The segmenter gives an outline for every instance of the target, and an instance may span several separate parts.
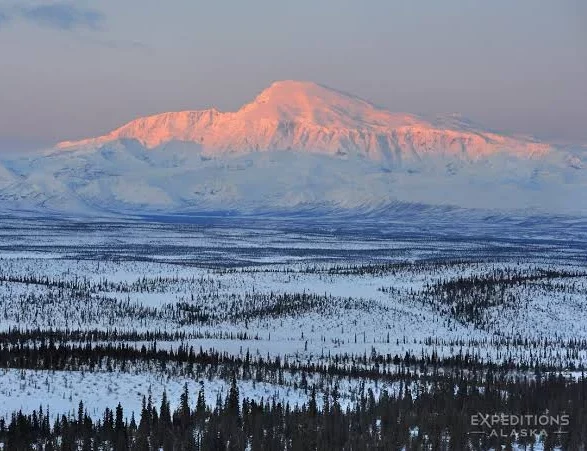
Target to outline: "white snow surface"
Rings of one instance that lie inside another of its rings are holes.
[[[103,136],[75,142],[65,142],[52,149],[24,157],[7,157],[0,161],[0,198],[2,211],[28,210],[47,213],[96,214],[126,213],[263,212],[339,212],[380,213],[398,203],[438,205],[480,209],[517,210],[521,209],[583,215],[587,212],[585,152],[580,150],[559,149],[528,137],[510,136],[489,131],[456,115],[445,115],[430,119],[410,114],[390,112],[350,95],[311,82],[281,81],[273,84],[236,112],[221,113],[215,109],[164,113],[135,120]]]

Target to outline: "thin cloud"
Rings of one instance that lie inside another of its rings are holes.
[[[4,25],[10,22],[11,18],[8,14],[2,11],[0,11],[0,28]]]
[[[81,7],[70,2],[57,2],[49,4],[36,4],[28,6],[14,5],[7,7],[0,6],[0,30],[7,24],[19,21],[29,22],[41,27],[64,31],[72,31],[82,29],[88,29],[94,31],[104,31],[105,15],[101,12],[94,9]],[[113,49],[136,49],[146,51],[151,51],[150,47],[139,41],[121,41],[98,38],[99,35],[78,36],[78,39],[84,40],[90,45]]]
[[[81,36],[77,38],[77,39],[82,41],[93,47],[100,47],[115,50],[135,50],[139,51],[150,52],[154,51],[152,47],[140,41],[137,41],[101,39],[100,37],[94,36]]]
[[[80,7],[72,3],[64,2],[58,2],[49,4],[40,4],[28,6],[18,6],[0,7],[0,28],[14,21],[21,20],[32,23],[42,27],[66,31],[70,31],[78,29],[100,30],[106,18],[102,12],[93,9]]]
[[[71,3],[64,3],[59,3],[45,4],[19,8],[18,14],[21,18],[35,23],[40,26],[61,30],[68,31],[85,28],[85,29],[96,30],[100,29],[105,20],[105,16],[100,12],[96,10],[87,8],[81,8]]]

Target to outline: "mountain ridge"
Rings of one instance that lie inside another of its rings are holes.
[[[462,154],[473,159],[501,152],[508,152],[531,158],[543,155],[551,150],[551,146],[526,137],[512,137],[485,130],[475,130],[470,122],[455,119],[433,122],[416,115],[405,113],[394,113],[354,96],[315,83],[286,80],[275,82],[256,96],[254,100],[233,112],[221,112],[215,108],[161,113],[133,120],[103,136],[77,141],[66,141],[57,145],[60,150],[83,146],[95,146],[122,139],[134,139],[150,149],[172,141],[185,141],[199,144],[207,155],[277,150],[296,150],[339,155],[356,155],[376,160],[394,160],[431,153]]]
[[[32,211],[95,215],[105,213],[180,215],[200,214],[204,212],[255,214],[259,213],[370,216],[399,214],[397,208],[421,210],[425,204],[438,213],[437,207],[553,214],[587,214],[587,198],[583,194],[587,185],[586,154],[578,150],[560,149],[530,138],[510,136],[488,131],[459,115],[451,114],[429,119],[414,115],[390,112],[361,99],[314,83],[284,81],[274,83],[237,111],[224,113],[214,109],[163,113],[134,120],[100,137],[74,142],[67,142],[39,154],[0,160],[0,211]]]

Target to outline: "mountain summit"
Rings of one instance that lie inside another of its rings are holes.
[[[250,103],[242,107],[236,114],[242,119],[250,122],[265,121],[273,121],[283,123],[296,123],[331,129],[371,129],[406,126],[416,124],[420,122],[415,116],[406,114],[394,114],[376,107],[370,103],[361,99],[312,82],[290,81],[278,81],[263,91]]]
[[[429,120],[412,114],[393,113],[353,96],[312,82],[280,81],[274,83],[237,111],[222,113],[215,109],[163,113],[134,120],[103,136],[75,142],[64,142],[59,144],[60,149],[101,144],[123,139],[133,139],[150,149],[174,141],[198,143],[206,154],[239,153],[274,150],[295,150],[343,156],[360,156],[379,161],[397,162],[405,159],[418,158],[425,154],[444,155],[460,155],[466,158],[473,159],[503,151],[529,157],[545,154],[550,147],[528,138],[505,136],[484,130],[472,128],[470,123],[447,116]]]

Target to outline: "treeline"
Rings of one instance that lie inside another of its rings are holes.
[[[372,262],[368,263],[358,263],[338,264],[334,263],[312,264],[305,264],[298,267],[272,265],[272,267],[257,267],[253,266],[249,267],[225,268],[214,271],[218,274],[253,273],[307,274],[346,275],[368,275],[372,276],[395,275],[404,272],[409,272],[415,274],[424,272],[431,273],[441,272],[449,268],[460,267],[478,268],[486,262],[480,259],[473,260],[457,259],[444,259],[440,260],[426,259],[411,262],[404,261],[377,263]]]
[[[121,319],[129,319],[135,328],[148,327],[161,323],[177,326],[214,325],[224,322],[239,324],[247,321],[281,317],[294,317],[310,312],[332,315],[338,314],[342,311],[353,309],[369,312],[387,309],[375,300],[347,297],[339,297],[304,292],[284,293],[265,293],[249,292],[229,294],[219,292],[217,287],[209,289],[197,289],[182,296],[176,295],[162,298],[159,307],[147,306],[136,300],[132,300],[129,294],[123,299],[86,289],[74,289],[51,287],[44,292],[31,291],[13,295],[10,291],[6,294],[0,294],[0,318],[7,322],[13,322],[27,324],[33,328],[62,328],[69,329],[101,326],[111,328],[122,323]],[[163,297],[165,290],[160,288]]]
[[[453,279],[441,280],[433,284],[426,284],[424,289],[412,296],[422,302],[438,309],[441,313],[450,315],[458,321],[464,324],[470,324],[486,330],[489,320],[487,313],[490,308],[505,307],[512,310],[518,309],[525,306],[521,297],[519,287],[525,288],[533,284],[547,293],[587,293],[583,285],[579,286],[573,283],[553,283],[553,281],[563,279],[578,279],[586,276],[585,271],[571,270],[559,270],[535,268],[531,270],[524,270],[516,268],[495,268],[481,275],[461,276]],[[517,290],[511,290],[510,287],[517,287]]]
[[[41,370],[123,371],[141,365],[147,369],[151,367],[192,377],[215,374],[225,376],[227,371],[238,373],[240,378],[261,381],[273,381],[282,385],[288,377],[299,374],[393,382],[402,380],[423,379],[454,378],[466,373],[473,383],[483,383],[488,373],[496,374],[505,381],[516,378],[536,377],[559,370],[544,364],[538,358],[528,364],[517,362],[513,360],[496,363],[488,362],[466,352],[459,352],[450,356],[443,357],[433,352],[430,356],[419,355],[406,351],[404,355],[393,354],[381,355],[372,350],[371,354],[355,355],[346,354],[327,357],[316,361],[298,359],[294,357],[251,355],[248,349],[239,355],[213,350],[195,350],[193,346],[181,345],[174,349],[159,349],[156,342],[139,348],[125,343],[65,343],[55,344],[51,339],[39,343],[1,344],[0,349],[0,367],[7,368]]]
[[[573,363],[580,360],[582,351],[587,350],[587,338],[564,338],[555,333],[549,337],[510,337],[494,335],[489,337],[459,338],[449,338],[438,336],[415,339],[407,336],[392,338],[388,331],[379,337],[371,336],[368,341],[365,335],[361,336],[361,343],[394,343],[398,346],[420,346],[424,356],[442,353],[443,348],[472,349],[494,348],[498,355],[513,357],[512,351],[519,349],[528,350],[541,357],[546,363],[555,351],[558,359],[566,359],[567,363],[563,365],[548,364],[550,368],[561,369],[575,369],[579,367]],[[175,330],[177,331],[157,330],[138,331],[113,328],[109,329],[67,329],[10,327],[7,331],[0,331],[0,344],[31,344],[51,341],[56,345],[72,342],[183,342],[200,339],[239,340],[239,341],[267,339],[267,335],[262,337],[258,333],[247,330],[233,331],[214,331],[208,330],[198,331]],[[516,360],[523,364],[525,358],[515,355]],[[431,352],[423,350],[431,347]],[[564,349],[564,357],[560,352]],[[300,336],[303,340],[303,331]],[[354,340],[357,342],[357,333]],[[247,327],[246,321],[243,327]],[[344,353],[338,355],[344,357]],[[381,361],[380,355],[377,361]],[[320,339],[325,342],[325,338]]]
[[[161,341],[168,341],[179,342],[194,339],[258,340],[260,335],[244,331],[237,332],[223,331],[216,332],[207,330],[192,332],[187,332],[183,330],[174,331],[158,330],[151,331],[121,330],[114,328],[106,330],[94,329],[46,329],[35,328],[31,329],[24,329],[17,327],[12,327],[5,331],[0,332],[0,343],[18,344],[22,343],[47,341],[51,340],[55,343],[98,341],[106,342],[110,341],[117,342],[122,341],[135,342],[144,341],[148,342]]]
[[[93,294],[103,292],[108,292],[129,293],[133,292],[140,293],[160,293],[164,292],[172,285],[183,284],[188,285],[193,288],[212,290],[221,288],[221,282],[212,278],[203,276],[181,277],[177,276],[169,277],[158,276],[154,277],[149,277],[143,276],[131,282],[127,281],[111,281],[106,278],[101,278],[97,280],[87,277],[74,276],[70,279],[53,278],[48,276],[31,274],[23,275],[3,274],[0,271],[0,287],[4,284],[18,283],[28,285],[37,285],[80,293],[81,292]]]
[[[584,378],[574,381],[555,376],[516,384],[506,393],[489,381],[481,386],[471,385],[465,377],[456,385],[440,381],[430,386],[416,386],[417,397],[405,386],[394,392],[385,391],[377,398],[371,389],[361,391],[362,395],[353,405],[342,407],[337,386],[319,396],[315,389],[311,390],[308,401],[301,406],[275,399],[257,400],[241,397],[234,375],[226,397],[218,395],[214,407],[206,404],[203,383],[194,402],[186,384],[177,408],[172,411],[165,392],[158,408],[152,404],[151,397],[143,400],[140,416],[126,416],[121,402],[113,409],[107,409],[100,419],[91,419],[81,401],[76,414],[60,415],[52,422],[50,413],[41,408],[29,414],[15,412],[10,419],[0,419],[0,441],[7,450],[16,451],[36,449],[45,451],[144,450],[243,450],[313,450],[322,451],[345,450],[422,450],[427,449],[447,451],[501,449],[512,450],[514,445],[532,448],[539,441],[545,451],[560,450],[578,451],[586,449],[587,437],[587,382]],[[480,413],[524,415],[568,416],[568,424],[551,423],[537,427],[538,435],[510,425],[499,426],[499,434],[495,435],[492,428],[484,429],[472,423],[471,417]]]

